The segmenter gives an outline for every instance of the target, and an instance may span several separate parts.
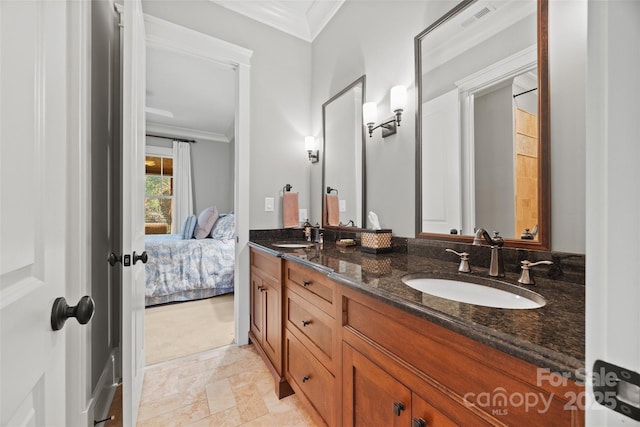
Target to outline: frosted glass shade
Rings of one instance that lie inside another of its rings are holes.
[[[407,92],[406,87],[399,85],[391,88],[390,95],[390,103],[391,111],[404,110],[406,106]]]
[[[365,124],[376,123],[377,119],[377,104],[374,102],[368,102],[364,104],[363,105],[363,120]]]
[[[312,136],[306,136],[305,139],[305,150],[308,151],[314,151],[315,149],[315,138]]]

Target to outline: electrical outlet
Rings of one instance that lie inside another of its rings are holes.
[[[308,219],[307,213],[307,209],[299,209],[299,220],[300,222],[304,222],[307,218]]]
[[[347,208],[346,207],[346,201],[345,199],[341,199],[340,201],[339,199],[339,212],[346,212]]]
[[[272,197],[265,197],[265,211],[269,212],[274,211],[274,198]]]

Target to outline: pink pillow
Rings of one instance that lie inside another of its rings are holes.
[[[218,218],[218,213],[217,208],[214,206],[205,209],[199,214],[195,231],[194,235],[196,239],[203,239],[208,237],[215,223]]]

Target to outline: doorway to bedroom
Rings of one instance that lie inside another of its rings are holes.
[[[150,259],[146,265],[145,354],[147,366],[232,344],[235,333],[234,308],[235,220],[234,209],[236,81],[236,69],[208,59],[148,43],[147,58],[145,195],[145,248]]]

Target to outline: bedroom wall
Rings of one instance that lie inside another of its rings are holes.
[[[233,159],[234,144],[205,141],[199,141],[191,145],[192,179],[194,199],[194,211],[196,215],[209,206],[216,206],[220,213],[227,213],[233,210],[234,163],[228,159]],[[172,140],[153,137],[146,137],[147,145],[161,147],[172,148]]]
[[[366,141],[367,208],[377,213],[384,228],[392,228],[395,235],[413,238],[415,234],[415,129],[414,37],[455,5],[455,1],[363,1],[346,1],[313,43],[311,109],[313,134],[321,135],[322,123],[321,104],[362,74],[367,77],[366,100],[379,102],[379,117],[390,116],[388,90],[397,83],[408,87],[408,102],[398,134],[383,140],[377,133]],[[549,49],[551,108],[552,249],[558,251],[585,253],[585,158],[586,2],[578,0],[549,0]],[[319,217],[321,209],[321,167],[311,171],[313,217]]]
[[[245,17],[208,1],[145,0],[142,7],[146,13],[252,50],[250,92],[250,164],[246,165],[250,181],[250,229],[263,229],[282,227],[282,221],[280,197],[283,186],[289,182],[300,195],[299,208],[309,208],[309,164],[304,149],[304,136],[310,134],[310,116],[309,105],[311,82],[311,44]],[[275,207],[273,212],[264,212],[264,197],[274,197]]]

